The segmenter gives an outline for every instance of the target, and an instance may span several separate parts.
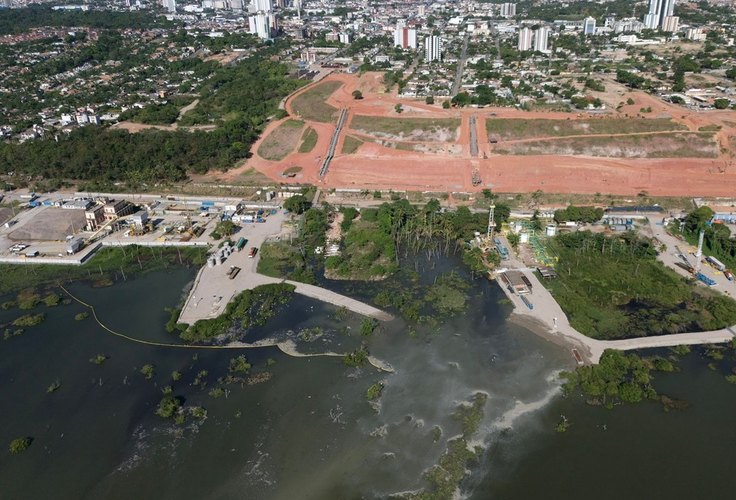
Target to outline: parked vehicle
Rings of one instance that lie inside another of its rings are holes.
[[[726,270],[726,266],[720,261],[714,257],[710,256],[706,256],[706,260],[711,266],[720,271],[723,272]]]
[[[227,275],[231,280],[235,278],[241,270],[241,268],[232,265],[227,273]]]
[[[248,257],[251,258],[255,257],[255,256],[257,252],[257,248],[255,247],[251,247],[249,251]]]
[[[705,284],[709,286],[715,286],[716,282],[702,273],[697,273],[695,276],[696,278]]]

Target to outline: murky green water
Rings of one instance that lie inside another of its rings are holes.
[[[161,348],[135,344],[110,335],[90,319],[78,323],[73,316],[84,309],[76,304],[46,309],[46,322],[0,344],[0,497],[5,498],[264,498],[269,499],[378,498],[423,487],[422,472],[439,460],[447,439],[460,433],[460,423],[451,417],[457,406],[479,390],[490,394],[477,442],[489,449],[463,488],[477,498],[532,498],[564,490],[565,496],[582,498],[605,482],[610,499],[631,492],[657,492],[661,482],[682,482],[683,475],[668,477],[674,465],[687,470],[691,453],[700,458],[693,471],[702,469],[714,498],[728,480],[716,480],[729,466],[727,451],[733,443],[734,389],[695,358],[689,358],[682,373],[657,378],[672,394],[695,403],[688,412],[664,415],[656,404],[609,411],[554,397],[556,371],[570,366],[569,353],[504,320],[509,311],[494,283],[476,281],[467,313],[444,324],[436,333],[411,337],[401,319],[385,325],[368,342],[372,354],[395,367],[394,375],[372,368],[348,369],[338,357],[289,358],[273,347],[245,351],[256,371],[271,371],[272,380],[256,385],[231,385],[226,399],[208,396],[218,377],[226,375],[229,359],[241,352]],[[148,340],[173,341],[163,328],[168,316],[163,307],[175,306],[194,270],[152,274],[101,290],[78,284],[71,291],[95,305],[102,320],[114,329]],[[357,332],[361,318],[336,319],[334,308],[297,296],[271,324],[249,333],[246,341],[269,337],[297,339],[296,331],[319,325],[326,334],[311,343],[299,342],[300,352],[348,351],[360,344],[360,337],[343,333],[345,325]],[[190,419],[182,428],[155,415],[154,411],[166,384],[189,405],[203,405],[209,413],[202,425]],[[19,457],[4,451],[11,438],[33,435],[33,445]],[[377,410],[365,400],[366,389],[377,380],[386,384]],[[360,297],[370,295],[377,285],[333,284]],[[561,411],[574,423],[565,435],[551,431]],[[155,377],[147,381],[138,371],[147,362],[155,365]],[[426,280],[452,263],[420,269]],[[208,370],[205,387],[191,385],[200,370]],[[99,352],[111,356],[101,367],[88,361]],[[21,315],[17,311],[0,311],[0,324]],[[57,378],[63,387],[49,395],[46,388]],[[171,382],[172,370],[183,372],[181,381]],[[442,429],[442,438],[435,442],[433,427]],[[635,462],[628,480],[623,477]]]

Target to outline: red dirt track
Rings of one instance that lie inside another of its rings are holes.
[[[338,81],[344,83],[326,101],[337,109],[348,108],[349,117],[340,135],[334,158],[325,177],[320,179],[318,174],[336,125],[306,121],[319,135],[317,144],[310,153],[294,152],[278,163],[257,157],[258,144],[282,122],[272,122],[251,149],[255,154],[241,167],[217,176],[220,180],[233,178],[252,167],[280,183],[309,183],[328,188],[349,188],[440,191],[478,191],[487,187],[502,192],[528,192],[540,189],[550,193],[605,193],[631,195],[644,191],[655,196],[732,196],[736,190],[736,165],[730,145],[736,134],[736,111],[691,112],[683,108],[664,103],[645,94],[633,93],[637,102],[651,102],[659,117],[664,113],[693,132],[706,125],[719,125],[723,128],[714,136],[722,151],[718,158],[677,158],[655,159],[609,158],[581,156],[515,156],[494,154],[485,129],[485,118],[492,114],[499,118],[537,118],[575,120],[581,115],[558,112],[526,112],[509,108],[455,109],[443,110],[440,105],[427,105],[423,102],[398,98],[395,94],[379,93],[382,89],[380,72],[361,75],[333,74],[321,81]],[[366,134],[350,128],[353,115],[392,117],[461,118],[457,144],[462,147],[459,153],[428,153],[400,150],[367,141],[353,154],[342,154],[342,145],[347,134],[366,139]],[[476,115],[479,157],[471,157],[469,150],[469,117]],[[303,170],[293,178],[282,177],[283,171],[292,166],[300,166]],[[290,102],[297,95],[313,86],[309,85],[286,99],[286,110],[295,118]],[[472,187],[471,174],[476,167],[480,173],[483,184]],[[356,101],[351,93],[358,88],[365,98]],[[399,102],[405,111],[399,115],[393,108]],[[610,112],[605,117],[623,117],[620,113]],[[597,119],[583,113],[582,119]],[[627,107],[620,112],[634,114]]]

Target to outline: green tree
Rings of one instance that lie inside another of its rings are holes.
[[[179,410],[181,406],[181,401],[176,397],[169,395],[165,395],[161,400],[157,408],[155,413],[162,418],[168,419],[174,417]]]
[[[363,95],[361,91],[359,90],[354,90],[352,93],[352,95],[355,100],[359,100],[363,99]]]
[[[284,203],[284,209],[285,209],[296,214],[301,214],[308,210],[311,206],[311,202],[302,195],[296,195],[286,199]]]
[[[11,441],[9,445],[9,450],[11,454],[19,454],[25,451],[31,444],[34,438],[28,437],[20,437]]]
[[[730,100],[725,98],[719,98],[714,100],[714,107],[717,109],[727,109],[730,105]]]

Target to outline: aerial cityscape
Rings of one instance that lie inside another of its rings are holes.
[[[505,499],[552,498],[730,498],[732,418],[736,411],[736,3],[730,0],[466,1],[315,0],[0,0],[0,401],[0,489],[2,498]]]

